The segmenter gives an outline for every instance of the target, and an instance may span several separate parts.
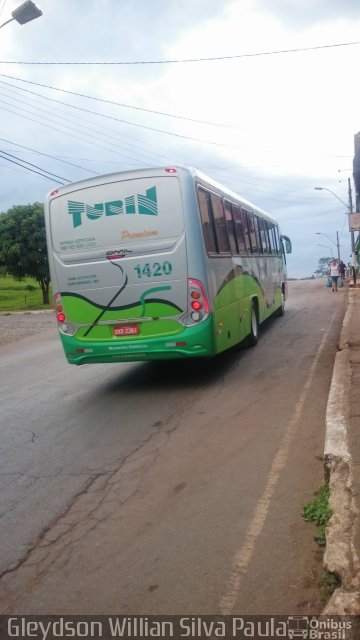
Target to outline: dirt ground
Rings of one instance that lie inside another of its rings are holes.
[[[9,343],[23,338],[41,333],[56,328],[56,322],[53,310],[47,311],[23,312],[4,312],[0,313],[0,345]]]

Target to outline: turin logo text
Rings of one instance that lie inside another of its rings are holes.
[[[103,216],[112,216],[124,214],[158,215],[156,187],[152,187],[146,190],[146,195],[137,194],[124,198],[124,200],[116,200],[108,202],[89,205],[82,202],[72,201],[68,201],[68,213],[72,216],[73,228],[81,226],[85,215],[87,219],[92,221],[97,220]]]

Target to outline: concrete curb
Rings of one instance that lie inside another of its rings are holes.
[[[38,310],[31,310],[11,311],[0,311],[0,316],[21,315],[34,315],[43,314],[54,313],[54,309],[42,309]]]
[[[326,532],[326,548],[324,556],[324,567],[341,578],[341,587],[335,590],[323,611],[323,615],[360,615],[360,606],[359,559],[354,545],[355,527],[358,517],[353,487],[353,473],[351,449],[349,445],[350,419],[350,386],[352,377],[350,328],[355,317],[355,303],[360,298],[355,290],[349,290],[349,304],[345,316],[339,343],[339,351],[336,355],[326,414],[326,429],[324,457],[325,476],[329,483],[330,491],[330,506],[333,514]]]

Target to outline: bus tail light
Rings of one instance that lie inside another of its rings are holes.
[[[200,281],[193,279],[188,279],[188,305],[187,324],[195,324],[205,319],[209,313],[209,303],[203,286]]]
[[[58,325],[60,331],[69,335],[74,335],[76,331],[76,327],[72,325],[67,321],[62,302],[61,295],[62,294],[58,293],[54,296],[54,306],[56,314],[56,318]]]

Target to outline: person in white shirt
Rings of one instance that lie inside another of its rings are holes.
[[[330,263],[329,268],[329,276],[332,282],[332,290],[333,292],[337,292],[338,288],[338,279],[340,275],[339,266],[336,260],[335,259]]]

